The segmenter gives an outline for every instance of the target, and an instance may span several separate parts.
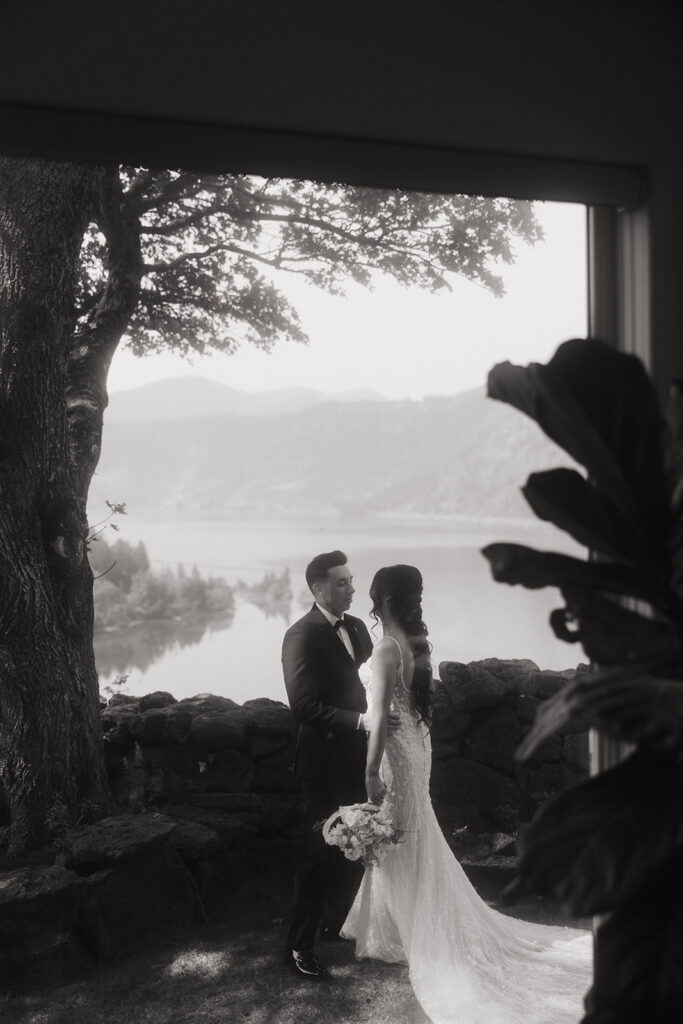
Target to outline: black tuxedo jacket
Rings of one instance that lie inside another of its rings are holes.
[[[283,672],[289,701],[293,714],[299,725],[294,769],[299,778],[332,778],[359,774],[363,778],[367,744],[365,731],[358,727],[359,715],[367,710],[365,691],[358,674],[358,668],[369,658],[372,651],[372,641],[363,620],[344,614],[344,621],[356,655],[352,659],[334,628],[314,604],[310,611],[290,627],[285,634],[282,653]]]

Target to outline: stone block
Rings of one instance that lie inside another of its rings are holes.
[[[0,873],[0,944],[4,946],[19,942],[24,934],[30,933],[35,938],[45,927],[48,931],[58,923],[61,930],[67,929],[76,922],[85,895],[84,880],[77,874],[62,865],[31,865]]]
[[[543,700],[553,696],[569,682],[575,676],[575,669],[559,671],[547,670],[531,673],[520,681],[518,692]]]
[[[135,860],[125,861],[90,875],[87,881],[87,897],[79,923],[80,933],[99,958],[107,960],[114,959],[143,940],[162,933],[168,935],[186,927],[197,915],[197,890],[191,874],[175,851],[165,844],[146,851]]]
[[[285,791],[300,790],[300,784],[294,773],[293,764],[293,750],[289,745],[270,756],[259,758],[255,763],[255,772],[253,782],[253,788],[259,792]]]
[[[577,768],[586,776],[589,772],[590,759],[589,750],[589,735],[587,731],[565,735],[562,741],[563,745],[563,755],[566,761],[572,766]]]
[[[529,763],[544,762],[557,762],[562,758],[563,750],[563,742],[561,737],[557,734],[553,734],[538,747]]]
[[[193,791],[198,792],[242,793],[251,789],[255,773],[255,766],[251,758],[237,750],[229,749],[205,754],[205,760],[198,761],[200,771],[193,778]],[[195,752],[201,757],[201,751]]]
[[[209,713],[215,711],[225,711],[237,709],[241,706],[232,699],[214,695],[207,693],[202,693],[197,695],[180,700],[178,703],[192,710],[193,714]]]
[[[432,735],[432,762],[442,760],[462,753],[463,743],[463,739],[447,739],[443,740],[436,738]]]
[[[196,807],[220,808],[224,810],[239,811],[248,811],[259,813],[263,808],[263,801],[261,796],[255,793],[230,793],[212,792],[193,794],[190,803]]]
[[[114,706],[107,706],[103,711],[101,716],[105,745],[118,751],[123,751],[129,749],[135,740],[131,732],[131,723],[137,719],[138,713],[137,704],[119,704]]]
[[[528,693],[523,693],[518,696],[516,704],[517,713],[520,719],[524,722],[534,722],[537,711],[542,701],[539,698]]]
[[[58,859],[59,863],[81,875],[88,875],[111,865],[135,860],[164,844],[175,828],[175,822],[162,814],[152,813],[111,817],[68,833],[63,839]]]
[[[516,772],[518,783],[528,803],[530,817],[534,814],[537,808],[552,796],[558,793],[578,779],[578,772],[572,771],[570,767],[561,763],[550,763],[546,762],[541,764],[530,763],[519,767]]]
[[[280,702],[272,701],[266,698],[261,698],[245,702],[244,708],[250,711],[253,717],[253,730],[249,748],[252,755],[257,758],[270,755],[286,747],[291,749],[290,759],[293,759],[293,750],[297,729],[297,725],[289,708]]]
[[[225,844],[214,830],[200,823],[185,819],[176,821],[176,827],[168,841],[169,846],[176,851],[184,863],[192,866],[197,862],[225,850]]]
[[[129,721],[129,732],[134,739],[148,743],[160,743],[163,739],[165,716],[162,708],[152,708],[138,714]]]
[[[500,831],[508,833],[515,833],[524,815],[525,808],[523,798],[515,781],[489,767],[465,757],[457,756],[437,762],[433,767],[430,789],[440,823],[447,833],[456,828],[466,826],[477,831]]]
[[[522,731],[517,713],[504,702],[495,707],[480,711],[467,733],[463,738],[462,750],[465,757],[488,766],[510,776],[514,776],[514,753],[522,738]]]
[[[304,802],[302,794],[283,794],[276,796],[269,794],[263,794],[263,811],[260,823],[261,832],[265,834],[272,834],[281,835],[292,829],[298,830],[302,822]]]
[[[433,715],[431,730],[431,736],[433,741],[458,737],[468,730],[472,721],[472,714],[467,711],[457,710],[450,697],[447,689],[443,683],[438,682],[434,692]]]
[[[442,662],[439,666],[439,676],[455,711],[462,712],[470,712],[479,708],[492,706],[496,704],[508,693],[514,689],[509,682],[492,674],[481,662],[467,665],[455,662]]]
[[[191,740],[194,745],[206,751],[217,751],[228,749],[242,750],[247,748],[250,734],[252,729],[253,715],[247,710],[237,708],[225,711],[215,711],[200,714],[193,718],[190,731]]]
[[[145,711],[154,708],[164,708],[177,703],[176,699],[170,692],[164,691],[156,691],[140,698],[139,703],[140,711]]]
[[[41,927],[28,927],[6,947],[0,946],[0,987],[5,993],[32,992],[45,986],[62,984],[92,969],[95,965],[94,956],[77,934],[55,921],[51,928],[47,922]]]
[[[167,744],[174,743],[184,744],[190,740],[191,732],[191,724],[194,716],[192,708],[178,702],[164,708],[163,712],[164,720],[162,735],[163,742]]]
[[[138,707],[140,698],[124,694],[115,694],[108,699],[107,704],[108,708],[126,705],[132,706],[136,708]]]
[[[206,808],[189,805],[169,805],[165,810],[169,816],[195,822],[215,832],[223,841],[227,848],[237,848],[245,846],[250,840],[257,835],[259,829],[258,816],[250,812],[235,812],[212,808]]]

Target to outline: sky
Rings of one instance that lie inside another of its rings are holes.
[[[518,245],[516,263],[498,269],[506,287],[504,298],[496,298],[482,286],[453,276],[451,292],[435,295],[381,278],[372,292],[351,283],[345,297],[332,297],[294,276],[281,275],[281,286],[298,310],[310,344],[280,343],[268,354],[245,344],[236,354],[195,358],[193,364],[171,353],[136,358],[121,345],[111,365],[108,384],[110,393],[169,378],[192,376],[205,377],[243,391],[256,392],[288,387],[306,387],[332,393],[358,388],[372,388],[393,399],[419,399],[427,395],[451,394],[483,385],[493,364],[506,360],[519,364],[548,361],[560,341],[587,334],[586,207],[562,203],[537,203],[536,212],[546,237],[534,246]]]

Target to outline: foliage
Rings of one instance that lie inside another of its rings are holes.
[[[181,565],[175,573],[169,570],[158,573],[151,570],[145,545],[141,542],[134,546],[121,538],[111,545],[101,537],[90,553],[91,566],[96,575],[103,565],[111,567],[104,578],[96,581],[95,594],[95,629],[115,629],[139,621],[184,617],[212,617],[230,615],[234,609],[233,591],[222,578],[203,579],[195,566],[189,576]]]
[[[571,721],[634,745],[633,753],[618,766],[561,793],[543,806],[522,838],[516,876],[509,893],[511,900],[526,890],[559,898],[573,915],[609,913],[597,931],[594,985],[587,996],[585,1024],[674,1020],[683,1002],[683,981],[679,967],[683,944],[683,829],[683,525],[683,403],[675,386],[666,429],[652,384],[640,362],[597,341],[575,340],[562,344],[547,366],[495,366],[489,377],[489,396],[515,406],[530,416],[588,472],[587,479],[573,469],[532,474],[522,492],[537,515],[563,529],[592,550],[595,559],[584,561],[507,544],[493,544],[484,549],[496,580],[529,587],[558,586],[565,604],[551,614],[550,623],[558,638],[580,644],[596,665],[595,672],[580,675],[540,708],[535,725],[517,754],[528,759],[548,736]]]
[[[532,243],[542,236],[529,202],[477,197],[425,195],[411,192],[236,175],[207,176],[187,172],[124,168],[119,171],[120,203],[139,234],[142,273],[137,306],[126,329],[134,354],[171,349],[186,355],[232,350],[247,341],[269,351],[278,340],[306,340],[297,313],[274,281],[280,271],[304,276],[312,285],[340,294],[349,280],[371,288],[374,272],[387,273],[401,283],[434,290],[448,288],[448,273],[461,274],[501,295],[503,287],[495,265],[514,260],[514,238]],[[88,324],[104,294],[107,240],[97,224],[93,224],[84,241],[78,300],[81,324]]]

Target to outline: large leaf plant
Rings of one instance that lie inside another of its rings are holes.
[[[617,765],[549,799],[520,838],[517,872],[508,894],[512,901],[524,891],[558,899],[570,915],[600,915],[596,931],[593,984],[586,996],[583,1024],[635,1024],[676,1021],[683,1017],[683,396],[676,384],[665,421],[653,385],[640,361],[595,340],[575,339],[562,344],[547,365],[498,364],[489,375],[489,397],[511,404],[530,417],[587,472],[564,468],[531,474],[522,492],[536,515],[564,530],[591,552],[586,560],[509,543],[494,543],[483,549],[496,581],[533,587],[557,586],[565,605],[551,613],[550,624],[558,638],[582,645],[594,671],[580,674],[540,708],[534,725],[516,755],[526,761],[547,737],[571,721],[628,744],[631,753]]]

